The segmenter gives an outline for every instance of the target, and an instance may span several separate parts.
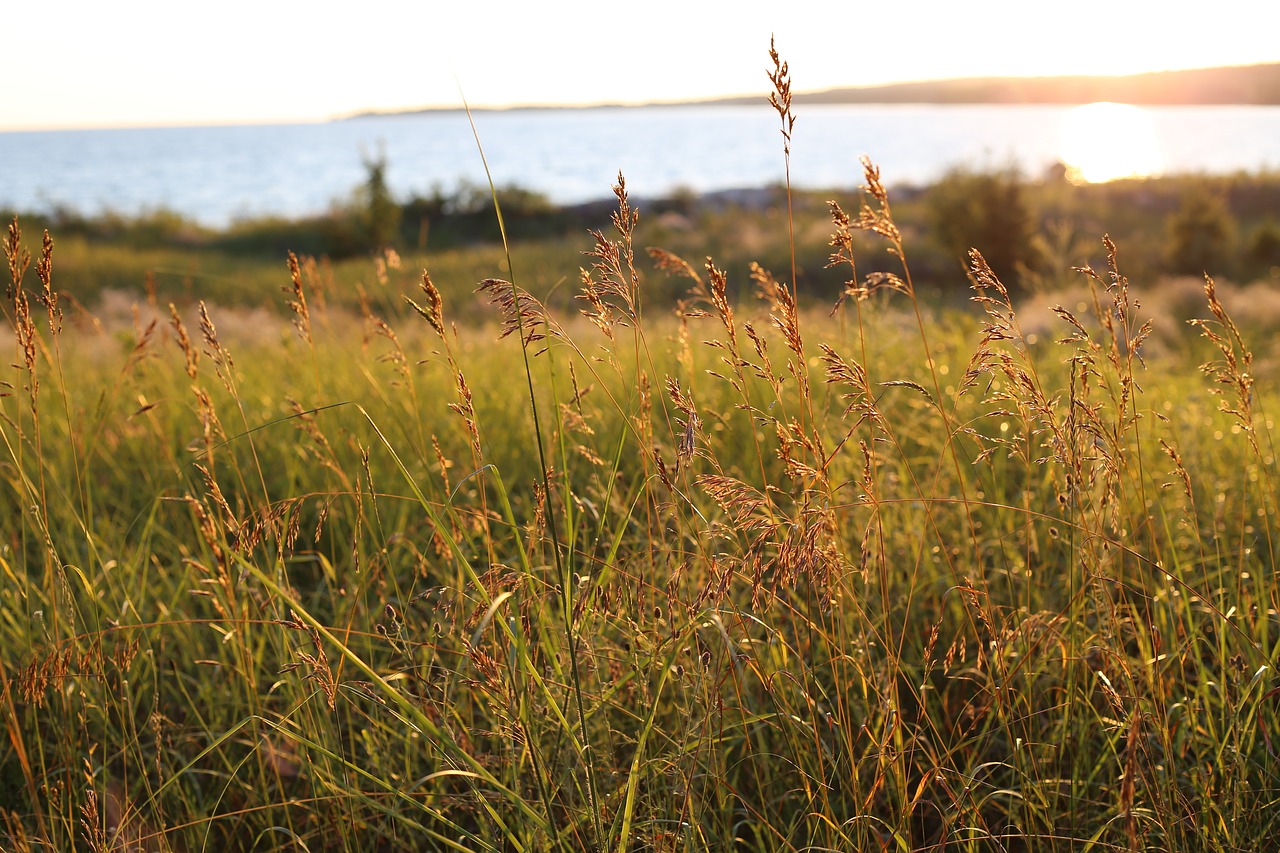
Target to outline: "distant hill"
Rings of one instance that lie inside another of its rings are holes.
[[[1001,78],[972,78],[906,83],[869,87],[849,87],[793,95],[796,104],[875,103],[982,104],[1081,104],[1102,101],[1149,105],[1280,105],[1280,63],[1259,65],[1156,72],[1122,76],[1080,76]],[[758,96],[718,99],[712,103],[743,104],[758,102]]]
[[[1121,76],[1005,77],[952,79],[862,87],[847,87],[815,92],[796,92],[792,100],[797,104],[1076,104],[1104,101],[1145,105],[1280,105],[1280,63],[1158,72]],[[695,101],[644,104],[639,106],[726,105],[755,105],[763,102],[764,94]],[[451,106],[383,112],[363,112],[349,117],[389,116],[459,111]],[[548,105],[516,107],[509,109],[562,109],[570,107]],[[595,107],[616,107],[624,105],[602,104]],[[472,108],[487,112],[495,108]]]

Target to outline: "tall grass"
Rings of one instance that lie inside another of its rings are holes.
[[[1276,467],[1268,389],[1213,280],[1205,280],[1203,318],[1177,348],[1148,352],[1151,329],[1111,241],[1106,269],[1076,271],[1086,307],[1056,307],[1053,334],[1025,332],[1013,297],[976,251],[968,269],[978,313],[936,312],[916,297],[906,245],[875,167],[854,214],[832,203],[832,262],[849,280],[824,309],[801,307],[791,284],[754,267],[755,301],[739,301],[721,268],[632,244],[638,216],[620,178],[612,232],[597,232],[579,281],[580,315],[551,310],[515,280],[482,283],[498,314],[491,325],[458,327],[430,273],[403,316],[389,300],[361,299],[363,318],[348,314],[305,258],[279,268],[295,327],[248,333],[206,306],[139,305],[130,330],[63,329],[51,239],[36,257],[37,288],[16,219],[5,241],[14,354],[5,396],[0,606],[5,730],[0,756],[0,847],[17,850],[481,850],[900,850],[1255,849],[1280,836],[1276,754]],[[663,275],[683,280],[687,295],[673,315],[644,297]],[[857,253],[868,237],[882,242],[897,268],[859,275]]]

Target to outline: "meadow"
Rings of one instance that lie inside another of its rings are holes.
[[[14,220],[5,239],[12,366],[4,385],[0,640],[3,645],[0,846],[7,850],[1250,850],[1280,838],[1277,649],[1274,282],[1218,284],[1213,277],[1175,278],[1142,246],[1132,281],[1123,242],[1031,228],[1043,263],[977,250],[948,268],[945,237],[902,226],[876,168],[866,162],[862,193],[828,206],[782,188],[776,206],[703,219],[672,207],[649,232],[620,177],[609,225],[591,232],[324,259],[282,254],[253,276],[217,264],[275,247],[146,244],[73,233],[67,247],[69,279],[100,273],[96,290],[63,293],[63,244]],[[791,115],[785,67],[774,68],[783,131]],[[911,248],[932,239],[919,281]],[[958,204],[987,190],[959,180]]]

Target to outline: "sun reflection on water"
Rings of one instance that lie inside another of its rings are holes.
[[[1061,160],[1067,166],[1067,178],[1078,183],[1096,183],[1131,177],[1147,177],[1160,174],[1164,164],[1160,141],[1150,114],[1142,108],[1127,104],[1100,102],[1079,106],[1067,112],[1062,123],[1059,146]]]

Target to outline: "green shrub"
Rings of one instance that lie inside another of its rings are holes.
[[[1171,273],[1183,275],[1221,275],[1231,272],[1231,255],[1234,249],[1237,227],[1222,195],[1200,186],[1195,186],[1183,195],[1178,209],[1168,220],[1168,262]]]
[[[1025,198],[1024,181],[1016,169],[977,171],[962,167],[952,170],[927,191],[926,202],[934,238],[957,267],[962,266],[970,249],[980,246],[992,269],[1006,282],[1017,282],[1021,268],[1034,266],[1036,261],[1032,239],[1035,229],[1035,221]]]

